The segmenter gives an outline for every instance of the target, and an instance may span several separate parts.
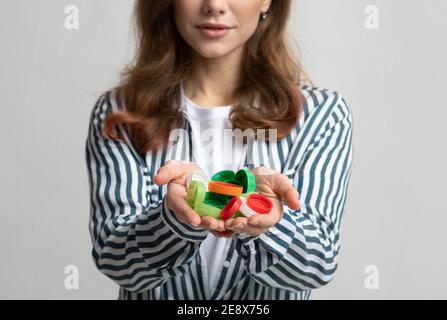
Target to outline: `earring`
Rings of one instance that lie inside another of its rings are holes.
[[[265,20],[267,18],[268,14],[267,10],[266,12],[263,12],[261,16],[262,20]]]

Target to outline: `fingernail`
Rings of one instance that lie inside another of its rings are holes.
[[[191,222],[191,225],[195,227],[199,227],[200,225],[200,223],[195,222]]]

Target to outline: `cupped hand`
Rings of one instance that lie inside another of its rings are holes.
[[[257,214],[250,217],[249,218],[243,217],[232,218],[225,221],[224,225],[226,230],[230,230],[236,233],[245,233],[251,236],[256,236],[265,233],[273,226],[280,221],[283,215],[283,208],[282,201],[292,210],[297,210],[300,208],[299,193],[290,181],[288,177],[272,170],[266,167],[259,167],[252,170],[256,181],[256,191],[260,194],[269,198],[273,204],[273,210],[268,214]]]
[[[187,177],[196,170],[203,170],[196,164],[191,162],[176,160],[169,160],[158,171],[153,181],[158,185],[163,185],[167,184],[167,206],[176,216],[179,220],[195,227],[205,228],[216,234],[219,232],[225,232],[224,222],[209,216],[201,216],[190,207],[186,200],[187,190]]]

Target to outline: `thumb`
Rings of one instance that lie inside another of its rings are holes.
[[[294,188],[292,187],[284,194],[283,198],[289,208],[293,210],[297,210],[300,208],[299,195],[298,191]]]
[[[283,199],[289,208],[293,210],[297,210],[300,208],[299,195],[298,191],[296,189],[293,185],[289,180],[288,178],[282,175],[277,175],[277,179],[273,180],[276,182],[274,184],[276,188],[275,189],[276,193]]]
[[[158,185],[162,185],[167,184],[178,177],[180,169],[179,171],[178,169],[171,166],[167,166],[165,165],[158,170],[156,175],[154,178],[154,182]]]

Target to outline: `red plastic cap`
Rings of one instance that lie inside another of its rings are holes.
[[[221,213],[220,215],[223,220],[227,220],[231,218],[239,209],[241,207],[242,203],[241,199],[240,198],[235,196],[229,201],[221,211]]]
[[[264,196],[257,194],[252,194],[248,196],[247,203],[248,207],[260,214],[269,214],[273,207],[273,205],[272,201],[268,198]]]

